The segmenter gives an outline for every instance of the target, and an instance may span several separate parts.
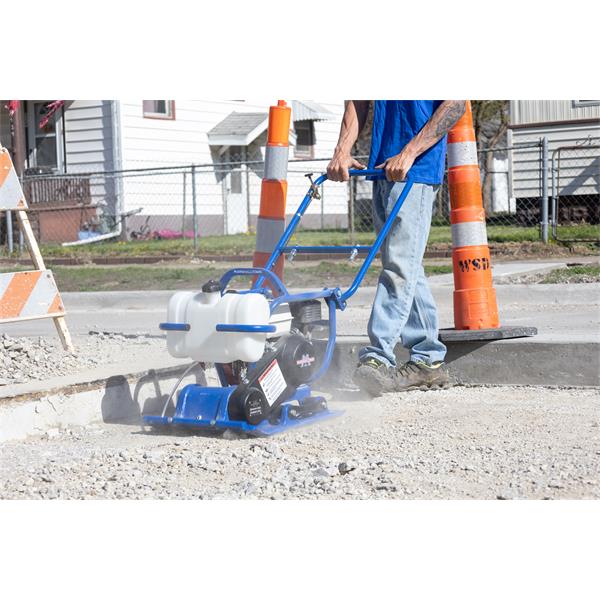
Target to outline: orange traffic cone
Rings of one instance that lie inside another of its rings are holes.
[[[264,266],[284,231],[285,224],[287,186],[287,175],[291,110],[283,100],[279,100],[277,106],[270,106],[264,173],[261,188],[261,193],[259,213],[257,221],[257,230],[255,251],[253,259],[253,266],[258,267]],[[274,267],[275,272],[281,279],[283,276],[283,255],[277,261]]]
[[[448,179],[451,205],[452,253],[454,281],[454,321],[456,330],[469,330],[499,328],[499,322],[496,295],[492,282],[490,255],[487,239],[485,215],[483,204],[475,135],[473,127],[470,102],[467,100],[467,108],[465,113],[448,134]]]

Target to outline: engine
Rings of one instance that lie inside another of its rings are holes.
[[[318,350],[311,340],[298,332],[282,337],[269,348],[244,380],[240,383],[232,394],[229,403],[229,418],[237,420],[243,420],[255,425],[277,413],[278,407],[291,396],[299,385],[309,382],[318,369],[320,363]]]

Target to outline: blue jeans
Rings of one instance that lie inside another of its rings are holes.
[[[372,356],[391,366],[396,366],[394,348],[399,340],[410,352],[410,360],[428,363],[445,360],[446,348],[438,339],[438,322],[437,309],[424,272],[422,262],[429,234],[433,203],[438,186],[415,183],[404,203],[382,247],[381,253],[383,269],[379,277],[376,294],[368,326],[368,332],[371,344],[359,352],[360,361]],[[403,182],[393,183],[379,180],[373,182],[373,214],[375,229],[379,232],[404,186]]]

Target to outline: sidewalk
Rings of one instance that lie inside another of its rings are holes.
[[[519,262],[498,264],[493,268],[501,325],[536,327],[539,333],[533,337],[487,342],[465,342],[449,344],[448,362],[459,381],[476,384],[514,383],[544,385],[599,385],[600,359],[600,293],[597,284],[501,284],[502,279],[507,276],[557,268],[565,263],[549,262]],[[76,341],[86,339],[90,331],[103,331],[156,338],[163,337],[157,326],[165,317],[170,291],[142,291],[138,292],[110,292],[64,293],[63,297],[67,310],[67,321]],[[358,348],[368,342],[366,335],[368,320],[375,291],[374,287],[360,288],[350,300],[346,310],[338,313],[338,349],[336,357],[337,368],[348,375],[354,365]],[[428,278],[438,307],[441,328],[453,328],[452,275],[440,275]],[[52,322],[48,320],[4,324],[3,331],[12,336],[56,335]],[[164,351],[153,348],[147,362],[147,368],[172,365],[176,362]],[[143,366],[143,356],[130,361],[138,369]],[[404,349],[398,348],[399,359],[405,359]],[[124,374],[127,365],[121,365],[120,375]]]

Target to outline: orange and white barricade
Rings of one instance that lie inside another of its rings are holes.
[[[279,100],[277,106],[270,106],[264,172],[261,188],[260,205],[256,231],[256,243],[252,266],[263,268],[284,231],[286,210],[288,154],[289,150],[289,133],[291,114],[291,110],[283,100]],[[273,268],[278,277],[283,278],[283,256],[280,256]]]
[[[473,126],[470,102],[467,101],[466,112],[448,133],[448,180],[451,206],[452,254],[454,281],[454,321],[456,330],[499,328],[499,322],[496,295],[492,280],[491,262],[486,230],[485,212],[483,207],[480,174],[478,163],[476,140]]]
[[[63,346],[67,350],[73,351],[73,344],[64,318],[65,310],[51,270],[46,270],[42,256],[26,213],[28,207],[24,194],[9,153],[5,148],[0,147],[0,212],[14,210],[33,263],[36,270],[21,272],[0,274],[0,323],[43,318],[53,318],[56,327]]]

